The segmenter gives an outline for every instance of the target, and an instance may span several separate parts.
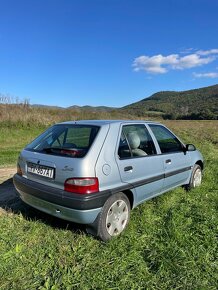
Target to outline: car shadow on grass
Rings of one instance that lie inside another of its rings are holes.
[[[57,218],[42,212],[26,204],[20,199],[18,194],[13,184],[13,180],[14,179],[10,178],[0,183],[0,208],[7,213],[17,214],[15,215],[21,214],[27,220],[32,221],[39,220],[44,223],[54,228],[65,229],[71,230],[72,232],[80,234],[81,233],[85,233],[86,229],[85,225],[76,224],[74,223]]]

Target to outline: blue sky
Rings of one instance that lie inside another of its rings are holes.
[[[6,0],[0,0],[0,94],[7,94],[21,99],[28,98],[32,103],[63,106],[78,105],[109,106],[120,107],[142,99],[158,91],[169,90],[185,90],[218,84],[218,0],[167,0],[163,1],[123,0],[23,0],[16,1]]]

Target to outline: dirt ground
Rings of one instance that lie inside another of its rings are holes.
[[[16,172],[16,168],[14,167],[10,167],[6,168],[0,168],[0,215],[4,213],[5,213],[5,209],[13,207],[18,203],[19,203],[19,199],[17,195],[16,191],[14,187],[12,178],[13,176]]]
[[[2,167],[4,168],[0,168],[0,186],[2,183],[3,182],[13,177],[13,176],[16,172],[16,167],[4,167],[6,168]]]
[[[0,168],[0,217],[6,215],[21,214],[29,219],[33,219],[34,220],[39,219],[52,226],[66,229],[67,228],[77,231],[78,229],[84,231],[85,229],[83,225],[76,225],[67,221],[62,220],[51,216],[37,210],[29,206],[23,202],[19,197],[14,187],[12,178],[16,171],[16,167],[8,167],[6,168]]]

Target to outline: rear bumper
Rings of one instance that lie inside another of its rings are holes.
[[[41,211],[56,217],[73,222],[83,224],[89,224],[93,223],[96,219],[101,210],[101,208],[92,209],[88,210],[78,210],[61,206],[35,197],[22,191],[18,190],[20,197],[24,202],[33,207]]]
[[[69,208],[80,210],[87,210],[97,208],[99,208],[103,206],[105,202],[112,193],[111,191],[107,191],[94,193],[90,194],[80,194],[68,192],[51,186],[47,186],[43,184],[30,180],[19,175],[15,174],[13,178],[14,185],[18,192],[23,192],[27,194],[46,201],[62,206]]]
[[[92,194],[82,195],[74,193],[70,193],[53,187],[43,185],[43,184],[36,182],[15,174],[13,179],[15,187],[19,194],[22,200],[26,203],[42,211],[58,217],[64,219],[79,223],[89,224],[93,222],[96,218],[102,207],[107,199],[111,194],[111,192],[100,192]]]

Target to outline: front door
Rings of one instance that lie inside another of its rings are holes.
[[[189,153],[184,151],[184,146],[175,135],[171,132],[165,127],[161,125],[151,124],[153,125],[149,125],[159,145],[161,153],[160,157],[161,156],[165,172],[164,186],[163,190],[167,190],[180,185],[187,183],[188,178],[189,179],[191,167],[191,162],[190,158]]]

